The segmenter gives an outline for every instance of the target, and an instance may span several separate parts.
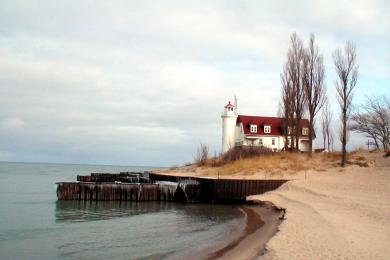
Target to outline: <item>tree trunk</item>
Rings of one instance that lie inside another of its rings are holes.
[[[290,145],[290,151],[294,151],[295,149],[295,127],[293,126],[291,126],[291,131],[290,138],[291,138],[290,142],[291,140]]]
[[[344,108],[342,114],[342,152],[341,167],[345,167],[346,161],[347,161],[346,146],[347,140],[346,136],[347,132],[347,117],[346,100],[344,103]]]
[[[314,115],[311,114],[309,117],[310,122],[309,131],[309,157],[312,157],[312,152],[313,136],[314,130],[313,123],[313,119]]]
[[[295,150],[298,151],[299,151],[299,133],[300,129],[299,127],[299,123],[297,123],[295,129]]]
[[[375,144],[376,150],[377,150],[381,149],[379,148],[379,144],[377,139],[374,135],[373,138]]]
[[[323,148],[326,149],[326,133],[323,133]],[[328,146],[329,148],[329,145]]]
[[[286,133],[284,137],[285,141],[284,139],[285,142],[284,143],[284,150],[287,151],[288,149],[288,134]]]

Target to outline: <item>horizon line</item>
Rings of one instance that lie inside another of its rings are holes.
[[[149,165],[132,165],[114,164],[102,164],[96,163],[98,164],[86,163],[74,163],[56,162],[49,162],[31,161],[4,161],[0,160],[0,163],[15,163],[34,164],[60,164],[75,165],[79,165],[98,166],[110,166],[129,167],[139,167],[162,168],[169,168],[169,166],[159,166],[153,165],[155,166]]]

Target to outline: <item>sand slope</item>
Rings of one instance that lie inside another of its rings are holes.
[[[286,208],[286,219],[280,226],[280,231],[267,243],[268,256],[277,259],[390,259],[390,158],[383,158],[381,154],[369,154],[365,155],[374,161],[374,166],[366,168],[357,166],[350,166],[345,169],[333,168],[326,172],[314,172],[300,173],[295,180],[288,182],[277,190],[261,195],[252,196],[248,199],[271,201],[277,206]]]

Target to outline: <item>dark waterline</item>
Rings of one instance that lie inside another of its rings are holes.
[[[112,166],[92,165],[40,164],[20,163],[0,163],[0,259],[92,259],[114,258],[118,259],[155,258],[180,254],[184,252],[196,252],[215,245],[233,233],[244,216],[236,206],[220,205],[186,204],[145,202],[98,202],[56,201],[56,181],[72,181],[77,174],[88,174],[94,171],[104,172],[135,171],[152,170],[147,167]]]

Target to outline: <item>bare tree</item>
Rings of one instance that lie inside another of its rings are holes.
[[[325,150],[327,146],[326,145],[327,138],[326,129],[326,122],[325,113],[323,109],[322,111],[321,118],[321,122],[320,122],[322,133],[323,145],[323,149]]]
[[[295,32],[291,37],[291,45],[288,56],[289,56],[288,61],[290,65],[290,70],[289,72],[292,84],[293,91],[294,105],[294,115],[293,132],[295,136],[295,150],[299,150],[300,128],[300,123],[303,116],[304,111],[305,107],[305,98],[302,81],[303,60],[304,52],[303,45],[301,40]]]
[[[332,111],[330,109],[330,105],[327,99],[322,109],[321,121],[321,125],[323,138],[323,147],[329,151],[331,150],[331,142],[333,142],[333,139],[331,129],[331,125],[333,117]]]
[[[288,71],[287,65],[285,65],[284,69],[280,76],[282,85],[282,89],[280,107],[281,115],[283,119],[283,124],[284,130],[283,132],[285,141],[284,144],[284,149],[287,150],[289,149],[288,141],[290,137],[291,142],[290,147],[294,142],[294,136],[291,130],[293,126],[294,121],[294,101],[293,94],[294,96],[293,90]]]
[[[209,150],[208,146],[202,143],[200,143],[199,148],[198,146],[197,152],[194,158],[194,160],[197,166],[203,166],[207,165],[207,162],[209,158]]]
[[[344,54],[340,48],[336,49],[333,54],[333,57],[336,73],[339,79],[335,82],[337,94],[337,99],[340,106],[341,112],[342,127],[341,130],[340,137],[342,144],[342,153],[341,166],[344,167],[347,159],[346,151],[348,122],[350,114],[353,95],[353,91],[356,85],[358,76],[358,66],[356,63],[356,51],[355,47],[351,42],[347,42],[344,49]]]
[[[379,144],[379,139],[378,134],[376,130],[371,123],[371,120],[370,115],[362,113],[357,113],[352,115],[351,120],[352,118],[353,124],[348,128],[353,131],[358,132],[365,134],[365,136],[372,139],[375,145],[376,149],[380,149]]]
[[[370,97],[366,98],[366,102],[361,106],[360,111],[353,114],[351,118],[353,123],[350,127],[351,130],[362,133],[373,140],[377,149],[380,149],[380,143],[382,146],[383,150],[387,150],[390,146],[390,97],[382,96],[383,97],[378,96],[376,97]]]
[[[312,156],[312,152],[314,132],[315,117],[318,112],[324,104],[326,91],[324,83],[325,73],[323,61],[323,56],[319,54],[318,46],[315,43],[315,38],[313,34],[311,34],[308,48],[304,50],[303,59],[302,84],[305,95],[310,126],[309,127],[309,156]]]
[[[290,136],[292,149],[297,150],[299,149],[300,123],[305,110],[305,98],[302,81],[304,49],[301,40],[296,33],[293,33],[290,38],[290,47],[287,53],[287,59],[282,74],[281,72],[282,94],[282,111],[284,115],[285,124],[285,143],[287,143],[287,136]]]
[[[330,148],[329,151],[334,151],[334,136],[333,132],[330,132],[330,135],[328,137],[328,141],[330,146],[328,147]]]

